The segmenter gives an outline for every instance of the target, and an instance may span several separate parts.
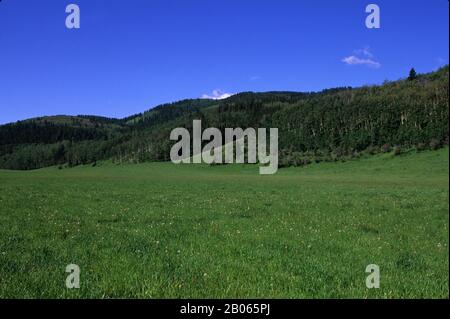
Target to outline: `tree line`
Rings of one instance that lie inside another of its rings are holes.
[[[437,148],[448,143],[448,65],[433,73],[419,74],[412,70],[407,78],[378,85],[355,88],[347,87],[328,89],[321,92],[273,92],[259,93],[245,92],[220,101],[200,99],[183,101],[159,106],[148,111],[122,119],[111,119],[93,116],[79,116],[70,123],[61,124],[49,121],[28,121],[0,126],[0,168],[17,169],[32,169],[54,165],[69,165],[92,164],[104,159],[110,159],[118,163],[153,161],[168,161],[172,144],[169,139],[170,131],[177,126],[191,129],[192,120],[201,119],[203,127],[217,127],[224,132],[225,128],[250,127],[279,128],[280,161],[282,166],[303,165],[314,162],[339,160],[358,157],[363,154],[392,151],[398,155],[405,149],[414,147],[418,149]]]

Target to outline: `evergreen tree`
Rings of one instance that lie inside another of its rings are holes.
[[[413,80],[417,79],[417,74],[414,68],[413,67],[410,71],[408,79],[409,81],[413,81]]]

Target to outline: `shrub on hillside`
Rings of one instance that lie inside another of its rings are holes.
[[[378,148],[374,146],[370,146],[366,149],[366,153],[371,154],[369,155],[373,155],[377,153],[378,152]]]
[[[388,153],[391,152],[392,149],[390,144],[387,143],[385,144],[381,147],[381,151],[384,153]]]
[[[333,150],[333,154],[335,155],[335,158],[339,159],[347,155],[348,151],[344,148],[342,147],[338,147]]]
[[[310,158],[305,158],[303,159],[302,160],[302,165],[305,166],[311,164],[312,162]]]
[[[354,151],[351,155],[351,159],[359,159],[361,157],[361,153],[357,152],[359,151]]]
[[[439,149],[442,145],[440,141],[437,139],[432,139],[429,144],[430,149],[435,150]]]
[[[402,154],[403,152],[402,148],[399,146],[395,146],[393,150],[393,152],[394,156],[398,156]]]
[[[419,151],[420,152],[425,150],[427,149],[427,145],[424,143],[419,143],[419,145],[418,143],[416,147],[417,151]]]

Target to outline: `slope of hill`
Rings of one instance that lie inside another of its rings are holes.
[[[95,116],[84,116],[70,117],[66,116],[46,117],[0,126],[0,168],[15,169],[33,169],[47,166],[67,164],[71,166],[81,164],[94,163],[98,160],[109,159],[120,162],[168,161],[172,143],[169,139],[170,131],[176,127],[191,128],[193,119],[201,119],[203,127],[216,127],[222,130],[228,127],[275,127],[279,128],[279,146],[282,166],[301,165],[316,162],[359,157],[362,152],[374,153],[395,148],[398,153],[407,147],[436,148],[448,143],[448,65],[435,72],[420,75],[414,80],[401,80],[377,86],[367,86],[359,88],[337,88],[317,92],[303,93],[291,92],[241,93],[220,101],[201,99],[181,101],[156,107],[146,112],[123,119],[111,119]]]

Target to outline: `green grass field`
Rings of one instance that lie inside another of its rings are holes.
[[[407,154],[397,157],[385,154],[345,163],[323,163],[301,168],[282,169],[275,176],[259,176],[257,166],[234,165],[213,167],[192,165],[177,166],[170,163],[154,163],[119,166],[103,162],[96,167],[79,167],[68,169],[51,168],[28,172],[0,171],[0,298],[224,298],[448,298],[448,178],[448,147],[442,150]],[[65,287],[66,266],[73,262],[81,267],[81,288],[70,290]],[[381,289],[367,289],[365,268],[368,264],[378,264],[381,270]]]

